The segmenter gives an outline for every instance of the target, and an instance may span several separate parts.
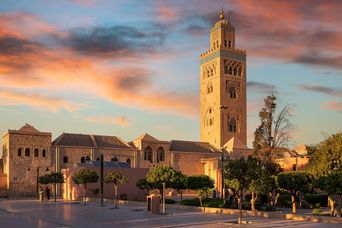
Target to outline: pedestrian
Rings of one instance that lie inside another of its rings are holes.
[[[213,199],[216,199],[217,195],[216,197],[216,189],[214,189],[213,192],[213,197],[212,195]]]
[[[50,190],[48,186],[46,186],[45,192],[46,192],[47,199],[49,202],[50,198]]]

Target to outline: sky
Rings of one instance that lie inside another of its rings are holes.
[[[276,94],[279,109],[288,104],[293,106],[291,119],[294,126],[292,133],[293,145],[318,143],[328,135],[342,130],[342,2],[318,0],[279,1],[263,0],[210,0],[174,0],[170,1],[156,0],[62,0],[54,1],[32,0],[0,0],[0,131],[3,135],[9,129],[18,129],[27,122],[41,131],[51,132],[53,140],[63,132],[91,134],[116,135],[129,142],[143,133],[148,133],[161,140],[181,139],[199,141],[199,55],[209,49],[209,30],[218,19],[220,9],[233,12],[231,21],[236,29],[236,47],[247,50],[248,146],[252,144],[254,131],[260,121],[258,115],[265,97],[269,95],[273,86]]]

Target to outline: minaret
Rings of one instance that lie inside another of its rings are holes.
[[[210,49],[204,53],[200,55],[200,140],[209,142],[219,148],[225,144],[230,139],[234,137],[246,145],[247,142],[247,132],[246,127],[247,125],[246,116],[246,50],[235,49],[235,27],[228,21],[225,18],[223,10],[221,10],[218,20],[210,31]]]

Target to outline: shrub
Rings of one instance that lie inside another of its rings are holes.
[[[198,206],[199,208],[200,204],[199,199],[197,198],[193,199],[186,199],[181,201],[181,205],[194,206]]]
[[[314,208],[316,209],[313,209],[312,214],[317,215],[322,215],[323,214],[323,210],[318,208]]]
[[[226,204],[223,204],[223,200],[221,199],[217,199],[207,198],[203,200],[203,205],[204,207],[221,208],[229,208],[230,202],[230,200],[228,199],[226,199]],[[198,198],[194,198],[196,199],[186,199],[181,201],[181,205],[194,206],[200,206],[200,203]]]
[[[121,195],[120,193],[120,199],[123,200],[127,200],[128,198],[126,193],[122,193]]]
[[[247,210],[251,210],[251,203],[249,202],[242,202],[242,209]]]
[[[312,205],[316,208],[323,207],[327,207],[328,201],[328,197],[327,195],[319,194],[306,194],[304,198],[305,200],[306,201]]]
[[[291,195],[287,194],[284,194],[280,195],[278,199],[278,203],[279,207],[281,207],[290,208],[291,206]]]
[[[165,203],[168,204],[174,204],[177,202],[175,200],[171,199],[165,199]]]

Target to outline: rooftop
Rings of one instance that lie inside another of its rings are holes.
[[[170,146],[169,150],[172,151],[190,152],[207,153],[220,152],[218,149],[207,142],[186,141],[177,140],[173,140],[170,142]]]

